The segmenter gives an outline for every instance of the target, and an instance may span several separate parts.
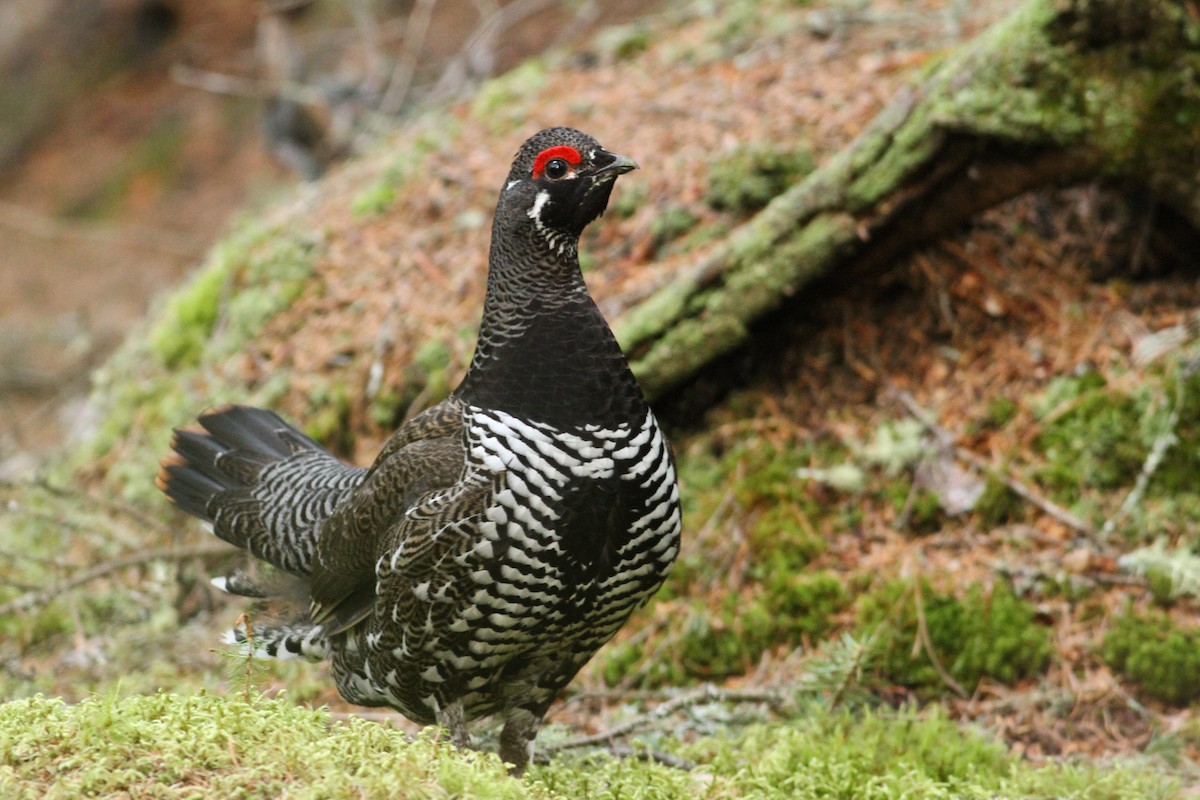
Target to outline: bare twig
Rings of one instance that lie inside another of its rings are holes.
[[[60,595],[93,581],[130,567],[138,566],[156,561],[179,561],[191,558],[227,555],[233,550],[225,542],[209,542],[200,545],[164,548],[130,553],[78,572],[70,578],[47,588],[23,594],[0,605],[0,616],[24,610],[47,603]]]
[[[1076,515],[1043,496],[1030,487],[1008,474],[967,448],[953,444],[954,453],[958,458],[987,475],[999,481],[1023,499],[1069,527],[1092,538],[1096,538],[1097,534],[1094,528]],[[953,434],[939,424],[931,413],[920,406],[910,394],[903,391],[896,390],[891,393],[908,411],[912,416],[920,422],[933,434],[953,443],[956,439]]]
[[[364,84],[371,93],[377,91],[384,81],[385,59],[382,44],[382,30],[373,12],[371,0],[352,0],[348,5],[357,35],[358,42],[364,55],[365,69]]]
[[[199,69],[182,63],[175,63],[170,68],[170,77],[179,84],[211,93],[254,99],[263,99],[276,96],[304,105],[327,106],[329,99],[321,88],[287,80],[274,84],[265,80]]]
[[[1152,333],[1139,333],[1130,337],[1133,341],[1131,357],[1135,366],[1145,367],[1169,352],[1179,349],[1200,336],[1200,312],[1193,311],[1182,324],[1171,326]]]
[[[414,79],[416,68],[437,0],[418,0],[408,17],[403,40],[401,57],[393,69],[387,87],[379,104],[379,111],[386,116],[394,116],[398,114],[408,96]]]
[[[38,477],[31,484],[57,497],[83,501],[129,519],[144,527],[155,531],[163,535],[169,535],[173,532],[159,520],[130,504],[102,495],[73,488],[56,485],[45,479]]]
[[[154,227],[127,223],[116,226],[72,222],[48,216],[21,205],[6,201],[0,201],[0,226],[19,231],[42,239],[63,240],[75,240],[113,246],[147,249],[165,255],[188,259],[196,257],[202,249],[182,236]]]
[[[635,758],[639,760],[652,761],[666,766],[684,771],[691,771],[695,765],[685,759],[658,750],[618,745],[611,745],[610,752],[618,758]]]
[[[931,639],[925,618],[921,576],[918,572],[914,580],[914,598],[918,627],[918,635],[916,644],[925,651],[935,671],[946,686],[962,698],[970,696],[963,688],[948,672],[942,664]]]
[[[391,320],[396,309],[396,304],[392,303],[392,311],[380,327],[373,348],[373,358],[369,369],[367,382],[364,392],[364,402],[369,403],[374,402],[383,384],[386,368],[386,360],[393,347],[395,339],[395,331]]]
[[[990,569],[1001,575],[1020,578],[1029,581],[1041,580],[1049,582],[1058,580],[1059,576],[1049,571],[1033,566],[1008,564],[1000,561],[995,561],[988,565]],[[1145,588],[1148,584],[1146,577],[1122,573],[1110,573],[1095,571],[1080,573],[1076,577],[1107,586],[1134,587]]]
[[[266,98],[270,92],[265,82],[259,79],[204,70],[180,63],[175,63],[170,67],[169,75],[177,84],[215,94],[258,99]]]
[[[621,703],[655,701],[661,702],[670,699],[672,692],[665,690],[632,690],[608,689],[583,691],[567,696],[560,701],[563,708],[589,703]]]
[[[1184,399],[1184,387],[1187,380],[1194,374],[1197,366],[1193,363],[1185,363],[1176,378],[1175,397],[1163,428],[1157,436],[1148,453],[1133,487],[1126,496],[1117,511],[1106,520],[1100,531],[1101,536],[1106,538],[1112,534],[1118,524],[1141,502],[1150,480],[1160,465],[1168,450],[1179,441],[1176,432]]]
[[[695,690],[675,697],[638,716],[600,732],[549,746],[545,749],[550,752],[600,745],[611,745],[614,740],[650,725],[688,707],[709,702],[740,703],[765,703],[775,709],[783,705],[784,697],[780,691],[765,690],[721,689],[708,683]]]

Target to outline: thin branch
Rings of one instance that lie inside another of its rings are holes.
[[[609,749],[611,753],[618,758],[633,758],[645,761],[650,761],[683,771],[690,771],[694,769],[695,765],[685,759],[658,750],[618,745],[613,744]]]
[[[200,69],[181,63],[174,63],[169,70],[169,76],[178,84],[210,93],[244,98],[261,99],[269,96],[270,92],[265,82],[258,79]]]
[[[113,246],[147,249],[163,255],[187,259],[196,258],[203,249],[181,236],[149,226],[127,223],[117,226],[71,222],[45,215],[19,204],[0,200],[0,226],[25,233],[42,239],[57,240],[74,240]]]
[[[970,696],[963,688],[948,672],[943,666],[934,646],[927,626],[924,609],[921,575],[918,571],[914,581],[914,598],[918,627],[918,636],[917,640],[926,653],[935,671],[944,684],[962,698]]]
[[[545,749],[549,753],[589,746],[610,745],[615,739],[626,736],[639,729],[652,725],[674,713],[693,706],[709,702],[742,703],[765,703],[774,708],[782,706],[784,698],[780,692],[767,690],[722,689],[706,684],[697,689],[673,698],[638,716],[600,732],[549,746]]]
[[[1060,579],[1060,575],[1035,566],[1009,564],[999,561],[994,561],[989,564],[989,568],[998,574],[1010,577],[1014,577],[1029,581],[1040,581],[1053,582]],[[1120,573],[1108,573],[1092,570],[1084,573],[1079,573],[1076,577],[1088,580],[1094,583],[1109,586],[1145,588],[1148,584],[1147,579],[1142,576]]]
[[[379,104],[379,111],[386,116],[395,116],[401,110],[411,88],[419,59],[437,0],[418,0],[410,14],[405,29],[401,58],[395,66],[389,79],[387,88]]]
[[[950,443],[957,458],[1004,484],[1008,488],[1023,499],[1069,527],[1091,538],[1097,538],[1097,533],[1093,527],[1068,510],[1058,505],[1015,478],[1009,475],[972,451],[955,443],[956,438],[949,430],[940,425],[929,411],[921,407],[907,391],[893,390],[892,395],[907,409],[909,413],[933,434]]]
[[[234,552],[226,542],[209,542],[201,545],[165,548],[130,553],[81,571],[70,578],[45,589],[26,593],[0,605],[0,617],[47,603],[60,595],[93,581],[130,567],[138,566],[156,561],[180,561],[192,558],[215,557]]]
[[[55,485],[43,477],[38,477],[31,481],[31,485],[59,498],[81,501],[129,520],[140,526],[154,531],[164,536],[173,535],[173,531],[161,521],[131,504],[106,496],[70,487]],[[137,546],[136,540],[123,537],[126,544]]]
[[[1176,378],[1175,397],[1163,428],[1155,439],[1148,453],[1133,487],[1126,496],[1117,511],[1106,520],[1100,531],[1101,536],[1107,538],[1112,534],[1118,524],[1141,502],[1150,481],[1169,449],[1179,441],[1176,432],[1184,399],[1184,385],[1196,370],[1196,364],[1184,364]]]

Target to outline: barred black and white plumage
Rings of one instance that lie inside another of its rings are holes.
[[[157,482],[176,506],[211,523],[215,534],[299,580],[311,600],[308,618],[240,633],[261,655],[331,660],[339,692],[353,704],[391,706],[416,721],[444,723],[457,743],[467,742],[466,721],[502,713],[500,755],[520,772],[527,762],[537,728],[554,698],[598,649],[661,584],[679,549],[679,498],[671,451],[608,326],[588,294],[578,266],[578,236],[604,209],[615,178],[636,166],[575,130],[560,128],[540,132],[522,146],[501,192],[493,228],[487,292],[476,355],[461,385],[443,402],[408,421],[394,434],[369,470],[346,466],[271,412],[243,407],[224,407],[200,416],[201,431],[178,430]],[[223,580],[223,588],[249,597],[270,592],[240,572]]]

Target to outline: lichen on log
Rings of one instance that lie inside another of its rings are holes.
[[[1104,179],[1135,184],[1200,228],[1200,12],[1185,0],[1029,0],[976,39],[947,55],[915,85],[897,96],[854,141],[802,181],[783,192],[674,281],[628,311],[617,323],[617,332],[649,397],[658,397],[686,382],[707,364],[747,343],[754,322],[777,310],[816,279],[846,269],[865,279],[906,251],[951,230],[988,207],[1038,187]]]

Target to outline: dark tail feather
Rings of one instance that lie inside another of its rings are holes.
[[[288,432],[299,435],[291,426],[275,413],[268,410],[244,406],[228,405],[209,410],[201,414],[198,421],[215,440],[230,445],[236,444],[243,452],[254,453],[269,462],[288,457],[294,452],[282,437],[281,433]],[[315,442],[301,435],[312,449],[323,449]]]
[[[244,406],[226,406],[205,412],[198,419],[203,430],[176,429],[171,446],[174,452],[163,461],[155,482],[173,504],[189,514],[211,522],[215,535],[292,574],[306,575],[319,520],[358,484],[364,471],[341,464],[313,440],[293,428],[273,412]]]
[[[163,461],[155,483],[177,507],[194,516],[212,522],[217,509],[209,507],[212,500],[227,490],[253,486],[264,466],[286,457],[290,451],[277,436],[271,441],[272,427],[287,425],[276,415],[262,410],[231,406],[212,410],[200,416],[199,421],[208,433],[185,429],[175,429],[171,447],[174,452]]]
[[[225,488],[223,484],[209,476],[207,470],[195,466],[180,456],[172,455],[164,459],[155,480],[156,486],[165,493],[171,502],[185,512],[200,519],[211,522],[212,518],[208,510],[209,501]],[[177,438],[172,441],[173,448],[177,442]]]

